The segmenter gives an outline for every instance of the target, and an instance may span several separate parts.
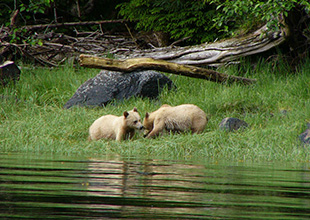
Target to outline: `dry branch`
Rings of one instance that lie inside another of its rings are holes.
[[[191,77],[209,80],[214,82],[225,83],[237,82],[245,84],[251,84],[257,81],[252,79],[224,74],[208,69],[193,66],[174,63],[162,60],[158,60],[150,58],[135,58],[124,60],[120,60],[104,58],[86,55],[81,54],[80,57],[80,65],[84,67],[103,69],[111,70],[113,71],[130,72],[138,70],[146,70],[150,69],[155,70]]]
[[[80,26],[97,25],[111,23],[122,23],[126,20],[120,19],[116,20],[109,20],[95,21],[77,22],[56,23],[52,24],[45,24],[33,25],[23,26],[22,29],[32,30],[36,29],[40,29],[51,28],[63,27],[68,26],[66,27],[75,26]]]
[[[78,36],[71,36],[60,33],[56,33],[51,30],[50,32],[34,32],[32,38],[34,42],[39,42],[41,43],[34,44],[25,40],[23,43],[14,43],[10,42],[11,38],[11,30],[6,27],[0,27],[0,56],[6,57],[8,60],[12,57],[17,55],[23,57],[23,58],[32,60],[41,65],[54,67],[60,65],[66,60],[71,60],[77,58],[81,53],[85,53],[93,55],[98,54],[107,54],[112,50],[119,48],[125,48],[130,50],[136,47],[130,38],[120,34],[114,35],[103,33],[99,31],[91,32],[79,32],[75,34]],[[21,35],[20,38],[23,40],[25,36]],[[42,27],[42,25],[37,25]]]

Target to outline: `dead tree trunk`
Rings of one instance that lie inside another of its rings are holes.
[[[114,54],[120,58],[127,58],[146,57],[163,60],[167,60],[174,63],[190,65],[200,65],[219,66],[231,62],[236,62],[239,58],[263,52],[281,44],[281,43],[285,41],[289,33],[288,28],[285,27],[276,32],[273,30],[269,30],[266,25],[256,31],[250,34],[241,37],[233,38],[213,43],[206,43],[199,45],[184,47],[169,47],[157,48],[149,50],[121,50],[121,48],[114,51]]]
[[[257,81],[252,79],[224,74],[209,69],[197,67],[189,65],[184,65],[170,62],[162,60],[158,60],[151,58],[134,58],[125,60],[121,60],[111,59],[85,55],[80,55],[80,65],[84,67],[103,69],[111,70],[113,71],[130,72],[137,70],[147,70],[151,69],[181,75],[209,80],[214,82],[225,83],[237,82],[245,84],[251,84]]]

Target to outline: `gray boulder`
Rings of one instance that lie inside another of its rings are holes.
[[[308,127],[305,132],[302,133],[299,137],[299,138],[303,144],[310,144],[310,123],[308,123],[307,126]]]
[[[113,100],[120,100],[127,99],[133,96],[153,98],[157,98],[163,87],[167,86],[169,90],[174,87],[173,83],[169,78],[162,74],[156,71],[137,71],[129,73],[125,73],[119,72],[102,70],[98,75],[82,84],[75,93],[68,101],[63,107],[67,109],[75,105],[80,106],[100,106],[102,107]]]
[[[240,128],[244,128],[248,127],[248,124],[244,121],[240,119],[231,117],[227,117],[222,120],[219,126],[221,130],[224,130],[229,132],[239,130]]]

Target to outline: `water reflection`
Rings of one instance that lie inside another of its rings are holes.
[[[310,176],[308,164],[283,165],[255,165],[247,166],[238,164],[233,166],[231,164],[193,163],[178,161],[146,160],[123,160],[117,157],[95,158],[73,158],[31,157],[3,153],[0,157],[0,219],[104,219],[108,218],[123,219],[224,219],[305,219],[310,217]]]

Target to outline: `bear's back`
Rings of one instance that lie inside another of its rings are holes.
[[[164,115],[173,118],[180,118],[178,117],[184,118],[188,118],[186,117],[192,118],[198,116],[206,116],[204,111],[197,106],[192,104],[185,104],[181,105],[172,107],[168,107],[162,108],[162,115]]]
[[[102,116],[96,120],[94,122],[90,127],[89,130],[90,136],[92,140],[97,140],[102,138],[111,139],[115,139],[117,130],[122,126],[121,124],[122,118],[114,115],[105,115],[103,116]]]
[[[192,127],[193,123],[195,123],[201,120],[205,125],[204,121],[206,120],[206,113],[197,106],[192,104],[184,104],[182,105],[171,107],[166,107],[162,108],[158,115],[158,117],[162,117],[165,122],[165,127],[166,125],[167,130],[182,131],[187,130]]]

